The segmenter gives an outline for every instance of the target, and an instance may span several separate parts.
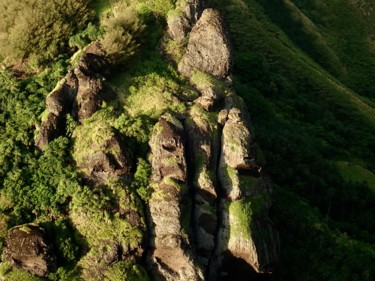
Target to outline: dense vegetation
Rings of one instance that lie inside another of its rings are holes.
[[[11,64],[21,64],[23,60],[27,60],[30,67],[36,68],[42,64],[51,61],[56,61],[66,49],[68,40],[77,30],[82,29],[94,15],[93,11],[89,9],[87,0],[81,0],[77,1],[73,0],[56,1],[24,0],[20,1],[2,0],[0,3],[0,15],[1,19],[0,28],[0,59]]]
[[[280,232],[282,252],[274,280],[372,280],[374,275],[375,249],[375,96],[375,44],[375,18],[370,1],[240,0],[218,0],[210,4],[223,12],[233,41],[235,58],[233,73],[236,91],[243,96],[250,110],[258,142],[264,151],[267,162],[266,170],[274,184],[272,217]],[[168,11],[174,8],[174,1],[164,0],[146,1],[72,0],[56,1],[24,0],[20,1],[0,0],[0,60],[3,66],[0,76],[0,252],[8,229],[16,225],[31,222],[41,223],[54,234],[60,269],[48,278],[52,280],[73,280],[79,273],[76,264],[87,250],[85,240],[66,218],[68,213],[79,214],[82,210],[94,218],[102,209],[109,210],[118,198],[115,194],[123,192],[123,182],[110,183],[108,189],[94,190],[89,188],[75,168],[72,132],[79,133],[83,126],[103,126],[109,123],[119,131],[132,149],[138,164],[134,182],[127,189],[135,199],[129,205],[139,209],[139,200],[148,201],[150,190],[147,183],[150,172],[147,156],[147,143],[152,125],[164,110],[180,114],[185,110],[183,103],[176,102],[176,95],[182,100],[190,100],[196,94],[158,53],[157,48],[163,32]],[[34,149],[34,132],[41,120],[46,96],[71,66],[69,58],[77,48],[81,50],[94,39],[100,39],[108,59],[119,64],[109,81],[119,96],[119,103],[107,105],[83,125],[68,121],[67,134],[50,143],[44,151]],[[127,280],[146,280],[144,269],[121,262],[113,266],[108,273],[110,281],[127,272]],[[107,211],[99,216],[109,217],[115,230],[111,235],[122,235],[116,230],[129,228],[120,221],[114,211]],[[109,235],[104,226],[101,233],[88,224],[83,229],[83,234],[93,240],[95,235]],[[14,271],[6,277],[13,280],[27,279],[26,273]],[[138,241],[138,230],[131,229],[131,238]],[[180,52],[180,46],[168,46],[174,54]],[[0,276],[6,271],[1,267]],[[100,217],[94,220],[99,225]]]
[[[236,89],[248,102],[258,140],[264,151],[267,161],[267,171],[276,184],[274,198],[274,219],[281,233],[282,253],[276,280],[372,280],[373,272],[370,268],[374,260],[375,223],[374,194],[375,149],[373,89],[375,49],[368,39],[373,37],[374,16],[368,8],[365,14],[350,1],[339,2],[307,1],[220,1],[216,3],[226,16],[235,46],[234,76]],[[301,272],[296,268],[305,268]]]

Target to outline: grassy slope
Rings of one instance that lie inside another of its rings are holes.
[[[362,16],[363,11],[354,7],[352,3],[340,1],[313,1],[234,0],[211,3],[222,10],[227,20],[234,44],[235,53],[234,76],[237,90],[246,100],[250,108],[257,137],[268,161],[267,170],[276,184],[274,218],[280,229],[283,247],[280,266],[276,280],[338,280],[371,279],[371,270],[366,269],[375,258],[374,194],[371,181],[375,168],[375,115],[373,83],[375,59],[373,46],[370,39],[374,31],[374,15]],[[336,165],[337,161],[346,161],[351,169]],[[292,268],[304,268],[304,273]]]
[[[375,168],[375,123],[373,82],[375,59],[373,53],[373,32],[375,24],[375,15],[362,16],[363,11],[367,12],[370,1],[361,1],[363,8],[358,10],[348,4],[342,5],[342,1],[267,0],[216,0],[212,5],[221,9],[227,20],[235,48],[234,78],[237,90],[245,99],[249,106],[258,140],[264,151],[269,164],[266,168],[276,184],[274,198],[273,219],[280,231],[282,243],[282,253],[275,280],[370,280],[374,275],[375,243],[374,191],[369,189],[373,185]],[[117,69],[116,74],[110,81],[120,97],[120,107],[116,107],[116,114],[125,113],[125,118],[117,120],[121,131],[130,138],[142,139],[143,146],[147,147],[147,138],[150,127],[160,113],[150,117],[134,111],[133,107],[141,104],[142,95],[157,94],[163,96],[165,104],[176,105],[170,102],[174,95],[190,99],[182,95],[189,91],[173,68],[164,62],[155,50],[163,29],[163,18],[174,2],[167,0],[143,1],[127,0],[146,16],[147,28],[139,55],[126,65]],[[63,142],[39,160],[27,155],[19,157],[18,145],[13,153],[1,153],[11,160],[2,163],[13,163],[15,168],[3,166],[4,170],[11,169],[20,173],[8,173],[7,186],[12,190],[22,189],[37,194],[54,193],[56,175],[70,179],[73,189],[80,181],[63,160],[56,162],[69,145]],[[25,179],[35,170],[22,168],[30,164],[21,162],[29,159],[36,168],[41,162],[52,179],[35,179],[35,190],[24,184],[15,176],[9,179],[13,174]],[[15,209],[11,214],[11,225],[32,220],[33,214],[24,219]],[[41,199],[30,197],[20,205],[24,210],[33,209]],[[109,1],[94,1],[94,7],[98,14],[107,12]],[[42,202],[46,207],[40,209],[41,215],[49,216],[50,204],[44,195]],[[27,124],[20,116],[27,116],[27,112],[16,116],[15,124]],[[48,168],[64,166],[62,175]],[[30,101],[22,96],[16,98],[15,104]],[[153,99],[151,106],[159,107],[163,100]],[[42,107],[43,99],[43,94],[38,99],[38,115]],[[144,156],[146,148],[142,147],[136,156]],[[178,106],[168,109],[180,112],[185,109]],[[31,136],[27,136],[27,148],[32,146]],[[16,168],[14,158],[22,160]],[[26,138],[23,134],[12,139]],[[60,205],[56,205],[55,211],[59,212]],[[2,152],[9,147],[2,145]],[[22,108],[34,108],[28,104]],[[85,202],[87,198],[76,198]],[[9,218],[1,215],[0,220]],[[158,21],[150,14],[157,15]],[[32,127],[27,130],[32,135]]]

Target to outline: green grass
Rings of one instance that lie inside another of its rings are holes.
[[[104,13],[110,10],[111,2],[110,0],[94,0],[91,5],[92,7],[95,11],[98,16],[99,16]]]
[[[251,232],[251,217],[253,212],[252,207],[250,200],[246,199],[242,199],[240,200],[228,203],[229,205],[228,210],[231,223],[230,228],[230,237],[240,236],[246,238],[250,238]]]
[[[19,269],[12,269],[10,263],[6,262],[2,262],[1,264],[0,262],[0,278],[2,278],[2,280],[13,281],[17,281],[21,280],[28,281],[40,281],[45,280],[45,279],[34,276],[31,274],[26,272]]]
[[[352,182],[359,183],[366,182],[366,183],[371,190],[375,192],[375,174],[361,166],[361,165],[356,164],[347,162],[338,162],[337,164],[340,172],[344,178],[345,179]]]
[[[375,126],[374,87],[374,46],[369,45],[368,35],[374,34],[374,15],[368,18],[358,14],[351,1],[263,0],[219,0],[210,2],[224,13],[230,31],[234,49],[234,85],[236,92],[242,96],[250,110],[257,142],[264,152],[267,163],[264,170],[279,189],[296,195],[293,200],[283,200],[279,195],[273,196],[274,216],[273,220],[278,222],[282,247],[284,254],[280,260],[276,280],[317,280],[322,277],[315,272],[324,272],[327,280],[335,280],[337,273],[334,269],[340,262],[341,258],[331,262],[332,257],[319,249],[328,248],[337,257],[362,249],[363,257],[359,263],[351,262],[345,263],[345,272],[340,273],[340,280],[352,280],[354,275],[369,279],[368,272],[360,271],[361,263],[374,260],[373,244],[374,238],[374,191],[357,184],[365,180],[372,185],[375,168],[374,131]],[[280,210],[296,209],[302,199],[307,213],[314,213],[316,217],[313,223],[304,215],[297,221],[293,219],[299,215],[295,210],[285,215]],[[343,168],[333,164],[339,160],[350,163],[354,160],[362,165]],[[309,270],[302,274],[289,269],[297,262]],[[311,230],[316,227],[315,235],[310,235]],[[341,172],[345,168],[346,178]],[[332,224],[332,220],[343,224]]]

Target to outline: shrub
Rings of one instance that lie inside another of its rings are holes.
[[[108,15],[102,19],[102,23],[105,33],[101,41],[102,47],[106,54],[106,55],[110,62],[118,64],[122,63],[135,53],[140,44],[137,41],[138,37],[145,27],[142,21],[133,9],[122,4],[116,4]]]
[[[90,22],[87,26],[86,29],[70,37],[69,42],[69,46],[72,47],[77,47],[78,49],[82,49],[91,42],[95,40],[101,35],[102,31],[101,29],[94,25]]]
[[[77,29],[82,29],[90,18],[94,17],[94,12],[90,10],[88,6],[89,0],[64,0],[60,1],[56,0],[49,1],[37,0],[22,0],[18,1],[8,0],[0,0],[0,16],[2,20],[0,22],[0,59],[4,60],[6,64],[12,64],[19,60],[32,60],[34,64],[38,65],[44,62],[53,60],[57,55],[63,51],[70,36],[72,36]]]

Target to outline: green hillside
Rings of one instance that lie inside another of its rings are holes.
[[[30,223],[41,225],[51,237],[58,265],[55,271],[45,276],[45,280],[95,280],[85,269],[98,266],[98,271],[108,280],[152,280],[145,256],[134,252],[143,247],[148,236],[148,203],[155,188],[149,184],[151,172],[148,142],[154,126],[162,115],[167,113],[179,118],[188,114],[190,105],[198,96],[196,88],[178,72],[176,63],[185,51],[187,42],[167,41],[165,33],[168,17],[181,13],[177,6],[185,0],[103,0],[55,1],[45,7],[42,0],[26,0],[18,1],[0,0],[1,16],[4,20],[0,26],[0,252],[6,248],[6,236],[13,227]],[[256,275],[255,280],[313,281],[318,280],[374,280],[375,248],[375,4],[369,0],[207,0],[204,5],[220,10],[226,23],[234,54],[232,74],[234,89],[244,100],[249,110],[257,142],[262,149],[266,162],[263,169],[273,183],[272,204],[269,215],[280,236],[280,255],[272,275]],[[45,110],[45,98],[77,63],[90,43],[100,41],[106,57],[112,65],[111,75],[105,78],[117,96],[112,101],[103,101],[93,115],[81,122],[68,113],[64,133],[40,150],[34,144],[42,123],[50,113]],[[83,174],[91,168],[84,167],[86,154],[94,154],[105,147],[106,153],[116,155],[122,147],[106,147],[114,135],[123,141],[134,162],[132,179],[109,180],[99,186]],[[94,260],[100,251],[111,252],[112,243],[105,249],[100,248],[104,240],[128,246],[130,253],[138,256],[130,262],[126,259],[110,263],[105,270],[100,267],[102,260]],[[0,280],[44,280],[18,269],[14,269],[1,257]],[[122,219],[134,211],[139,216],[137,228]],[[168,53],[160,53],[163,45]],[[28,24],[35,17],[35,25]]]
[[[218,5],[225,15],[233,38],[235,51],[234,74],[236,88],[249,105],[258,142],[262,145],[267,161],[267,171],[277,186],[274,196],[274,217],[281,232],[282,248],[281,269],[275,280],[371,280],[370,268],[374,258],[374,211],[373,172],[375,168],[375,115],[373,83],[374,79],[375,51],[372,41],[374,31],[374,16],[370,3],[345,1],[219,1]],[[311,216],[318,221],[309,223]],[[301,272],[292,268],[304,268]]]

